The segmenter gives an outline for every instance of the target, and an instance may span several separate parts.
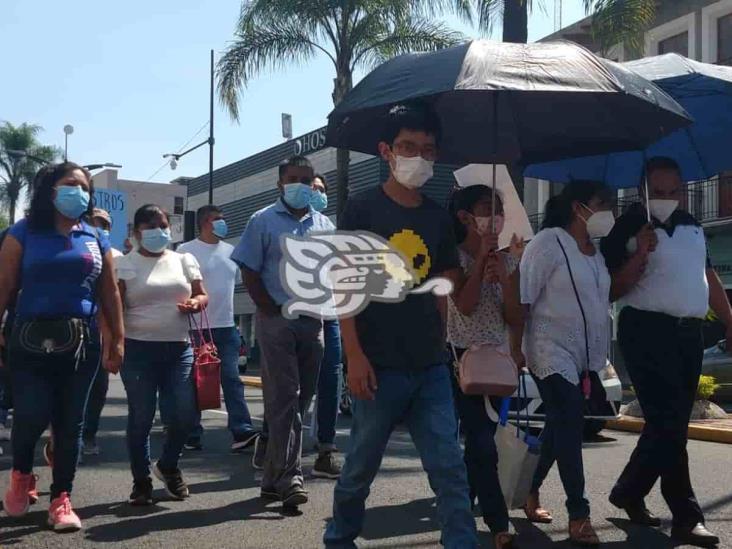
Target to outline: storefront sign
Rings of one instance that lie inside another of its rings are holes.
[[[125,192],[113,191],[107,189],[97,188],[94,192],[95,206],[105,210],[109,213],[112,219],[112,226],[110,239],[113,247],[122,250],[124,246],[124,241],[127,237],[128,228],[127,207],[127,197]]]
[[[294,142],[294,154],[306,156],[322,149],[325,147],[326,135],[326,128],[323,127],[297,139]]]

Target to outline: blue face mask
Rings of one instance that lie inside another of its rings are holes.
[[[154,228],[156,229],[151,229],[141,230],[142,238],[140,244],[144,249],[151,253],[159,253],[164,251],[170,243],[172,239],[170,229]]]
[[[291,183],[284,185],[284,192],[283,197],[285,202],[293,209],[305,209],[310,203],[313,190],[309,185],[302,183]]]
[[[53,202],[55,207],[60,214],[70,219],[79,219],[83,213],[87,211],[90,200],[90,195],[80,186],[69,186],[63,185],[56,188],[56,195]]]
[[[109,239],[111,235],[110,231],[105,229],[100,229],[100,233],[107,239]]]
[[[312,208],[316,211],[321,212],[327,208],[328,204],[328,198],[326,193],[315,190],[312,192],[312,196],[310,204]]]
[[[228,232],[228,228],[225,219],[219,219],[212,222],[213,234],[219,238],[223,239],[227,237]]]

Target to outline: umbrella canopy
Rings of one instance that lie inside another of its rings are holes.
[[[658,88],[635,73],[600,59],[582,47],[570,42],[515,44],[476,40],[432,53],[401,55],[381,65],[363,79],[330,114],[326,141],[328,145],[376,155],[382,127],[380,122],[394,104],[419,99],[431,104],[441,121],[445,138],[440,147],[440,162],[457,164],[521,162],[525,164],[577,156],[640,148],[689,123],[685,110]]]
[[[671,157],[679,163],[684,181],[694,181],[710,178],[727,169],[732,169],[732,155],[729,150],[732,143],[732,68],[697,62],[676,54],[665,54],[622,64],[627,68],[654,82],[681,104],[694,119],[694,123],[677,131],[641,150],[559,161],[527,166],[524,175],[557,182],[566,182],[572,179],[588,179],[601,180],[616,188],[633,187],[638,185],[643,173],[645,159],[657,156]]]

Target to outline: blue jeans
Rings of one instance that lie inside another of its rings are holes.
[[[234,327],[212,329],[213,339],[218,351],[221,362],[221,384],[228,417],[228,428],[233,436],[246,435],[254,431],[250,414],[245,398],[244,386],[240,378],[238,366],[239,352],[241,341],[238,330]],[[203,428],[201,424],[201,415],[198,411],[195,424],[190,436],[199,439],[203,436]],[[167,411],[163,412],[167,405],[163,400],[161,395],[161,413],[167,415]]]
[[[542,380],[534,377],[544,406],[546,417],[545,426],[541,436],[541,455],[532,486],[532,493],[537,493],[556,459],[561,480],[567,497],[566,504],[570,521],[590,517],[590,505],[585,493],[585,484],[582,453],[582,443],[584,420],[584,397],[580,385],[574,385],[558,374],[553,374]]]
[[[478,547],[476,528],[469,499],[466,469],[457,437],[457,428],[449,370],[444,364],[413,371],[376,369],[378,388],[374,401],[354,400],[352,412],[351,446],[334,493],[333,518],[327,527],[323,541],[328,548],[355,548],[354,541],[361,531],[365,512],[365,501],[378,470],[391,434],[397,423],[405,421],[436,496],[438,520],[441,526],[444,546],[450,549],[469,549]]]
[[[193,425],[197,408],[192,374],[193,354],[190,344],[179,342],[151,342],[127,339],[125,345],[125,359],[121,374],[128,400],[127,441],[133,479],[140,481],[150,476],[150,445],[149,436],[156,410],[158,392],[170,401],[171,407],[167,434],[159,464],[164,473],[177,468],[180,453]]]
[[[109,374],[104,368],[99,367],[93,383],[90,389],[85,411],[82,438],[85,440],[91,440],[96,436],[99,426],[100,417],[104,406],[105,405],[109,382]],[[101,358],[101,341],[98,331],[93,330],[91,334],[92,339],[87,352],[91,360],[99,362]]]
[[[319,450],[324,451],[335,449],[336,424],[339,401],[339,390],[342,373],[342,351],[339,324],[337,320],[327,320],[323,321],[324,337],[324,355],[320,368],[317,393],[317,435]]]
[[[99,354],[87,353],[86,359],[76,365],[76,359],[33,355],[11,347],[9,355],[13,393],[14,417],[12,432],[13,468],[24,474],[32,473],[35,445],[46,428],[51,424],[54,441],[54,455],[53,482],[51,486],[51,499],[55,499],[63,492],[71,493],[78,460],[84,412],[90,388],[99,366]]]

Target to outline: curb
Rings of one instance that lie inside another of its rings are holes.
[[[262,388],[262,384],[261,377],[249,376],[240,376],[241,381],[247,386],[257,388]]]
[[[688,439],[727,444],[732,444],[732,429],[721,429],[712,425],[708,425],[691,423],[688,429]],[[645,423],[642,419],[623,416],[620,419],[607,421],[605,428],[620,431],[633,432],[637,433],[641,431]]]

